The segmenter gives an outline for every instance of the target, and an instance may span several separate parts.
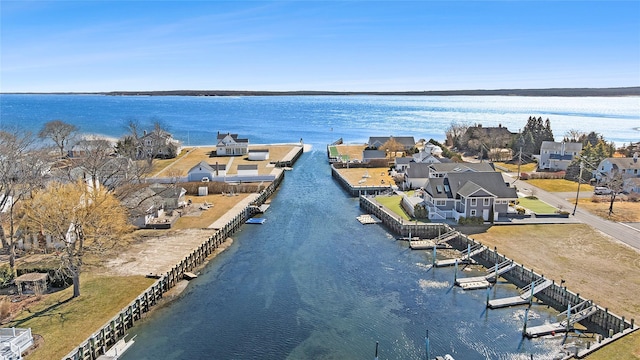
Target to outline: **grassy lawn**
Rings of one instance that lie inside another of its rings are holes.
[[[518,164],[509,164],[501,162],[494,162],[495,165],[505,168],[507,168],[509,172],[517,172],[518,170]],[[520,171],[523,172],[534,172],[537,166],[537,163],[530,163],[528,164],[522,164],[520,167]]]
[[[563,179],[531,179],[529,180],[524,180],[528,183],[532,185],[540,188],[548,192],[577,192],[578,184],[579,183]],[[580,192],[593,192],[594,189],[593,186],[586,184],[580,184]]]
[[[81,277],[81,296],[75,299],[71,299],[72,287],[55,293],[44,295],[41,301],[21,312],[13,321],[5,326],[10,327],[32,328],[32,333],[42,335],[44,339],[44,344],[35,350],[28,358],[38,360],[60,359],[67,354],[107,322],[152,284],[156,280],[140,276],[132,277],[99,277],[88,274]]]
[[[490,247],[497,247],[499,252],[516,261],[557,282],[564,279],[568,288],[603,307],[608,307],[614,313],[630,318],[640,319],[640,301],[636,294],[640,286],[640,268],[638,252],[624,245],[612,241],[606,236],[587,225],[581,224],[569,225],[532,225],[480,227],[461,229],[475,239]],[[640,359],[640,332],[635,332],[599,350],[586,358],[589,360],[630,359]]]
[[[401,202],[401,196],[397,195],[391,196],[378,196],[374,199],[393,212],[400,216],[405,220],[412,220],[409,216],[402,208],[400,204]]]
[[[585,209],[591,213],[605,219],[618,222],[640,222],[640,202],[622,201],[614,201],[613,214],[609,217],[609,210],[610,198],[607,196],[597,196],[598,202],[594,202],[593,199],[579,199],[578,208]]]
[[[539,214],[551,214],[556,212],[556,208],[540,200],[529,199],[524,197],[518,199],[518,205],[528,209],[533,212]]]

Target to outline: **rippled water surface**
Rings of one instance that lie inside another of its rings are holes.
[[[380,225],[361,225],[355,218],[360,212],[357,199],[347,197],[331,178],[324,151],[316,151],[304,155],[287,175],[265,216],[267,220],[263,225],[246,225],[235,235],[232,247],[210,263],[196,280],[192,281],[181,299],[153,314],[150,319],[131,329],[137,336],[135,346],[124,355],[126,359],[373,359],[376,341],[380,342],[380,359],[423,359],[425,355],[425,330],[430,329],[431,355],[450,353],[457,359],[527,359],[534,353],[537,359],[551,359],[561,348],[560,340],[523,340],[521,334],[523,324],[524,308],[485,311],[486,290],[464,292],[453,285],[454,269],[431,267],[430,252],[410,251],[405,243],[397,241]],[[533,306],[529,326],[555,320],[555,312],[543,306]],[[509,284],[500,284],[491,291],[491,298],[517,294]]]

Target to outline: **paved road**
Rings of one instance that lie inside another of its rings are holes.
[[[636,224],[627,224],[609,221],[592,214],[578,206],[575,215],[570,216],[581,222],[587,224],[616,239],[635,248],[640,251],[640,230]],[[523,181],[516,181],[515,184],[520,192],[529,193],[533,190],[534,195],[543,201],[551,205],[573,213],[575,202],[570,202],[566,200],[566,193],[550,193]],[[510,183],[515,182],[515,176],[503,172],[504,179]],[[589,197],[592,194],[588,193]]]

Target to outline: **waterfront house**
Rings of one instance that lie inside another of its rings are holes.
[[[538,166],[538,170],[561,171],[565,171],[570,163],[574,160],[575,157],[579,155],[582,150],[582,143],[576,142],[565,142],[543,141],[540,150],[540,156]]]
[[[640,194],[640,178],[629,178],[624,180],[623,185],[623,192],[629,194],[631,193]]]
[[[249,149],[248,152],[248,160],[255,161],[265,161],[269,159],[269,149]]]
[[[112,142],[105,139],[96,139],[90,138],[88,139],[82,139],[76,142],[67,153],[68,157],[73,159],[86,158],[90,156],[93,156],[98,153],[102,154],[106,153],[108,155],[115,155],[115,150],[114,145]]]
[[[184,188],[171,185],[154,184],[150,186],[145,186],[130,195],[122,201],[123,205],[129,210],[129,221],[135,226],[142,228],[149,228],[154,227],[153,224],[164,223],[170,227],[171,220],[176,218],[174,210],[182,208],[187,204],[186,197],[186,191]]]
[[[216,162],[215,164],[209,164],[202,160],[200,163],[191,168],[188,172],[187,178],[189,182],[202,181],[212,181],[218,177],[226,177],[226,164],[220,164]]]
[[[638,153],[634,153],[634,157],[618,158],[606,158],[601,161],[594,173],[594,177],[599,181],[613,178],[615,175],[620,174],[623,179],[640,177],[640,160],[638,160]]]
[[[219,156],[235,156],[246,155],[248,152],[249,140],[245,138],[239,138],[237,134],[225,133],[227,134],[218,132],[217,136],[216,149],[216,154]]]
[[[137,140],[137,156],[139,159],[146,158],[174,158],[181,152],[181,143],[177,140],[173,138],[172,134],[162,130],[155,130],[150,132],[144,131],[144,135]]]
[[[427,206],[430,219],[446,219],[451,218],[457,221],[462,217],[481,217],[485,222],[507,215],[509,207],[509,202],[518,200],[515,188],[509,186],[504,180],[501,173],[495,172],[483,172],[467,171],[465,172],[451,172],[442,177],[429,178],[424,187],[423,197]]]
[[[387,155],[385,151],[365,149],[362,156],[362,162],[374,166],[379,166],[384,167],[388,166],[388,162]]]
[[[187,204],[186,195],[186,191],[184,188],[171,185],[161,184],[155,184],[150,186],[150,188],[160,199],[160,207],[166,211],[171,211],[182,207]]]

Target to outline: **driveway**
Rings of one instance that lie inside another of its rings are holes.
[[[551,205],[570,212],[570,217],[589,225],[610,236],[640,251],[640,224],[635,223],[629,224],[618,223],[603,219],[584,210],[578,206],[574,215],[575,202],[566,201],[568,193],[550,193],[523,181],[516,181],[516,177],[506,173],[502,173],[505,181],[515,185],[519,191],[526,194],[532,193],[541,200]],[[591,196],[591,192],[586,192],[586,196]],[[575,199],[575,193],[571,196]]]

